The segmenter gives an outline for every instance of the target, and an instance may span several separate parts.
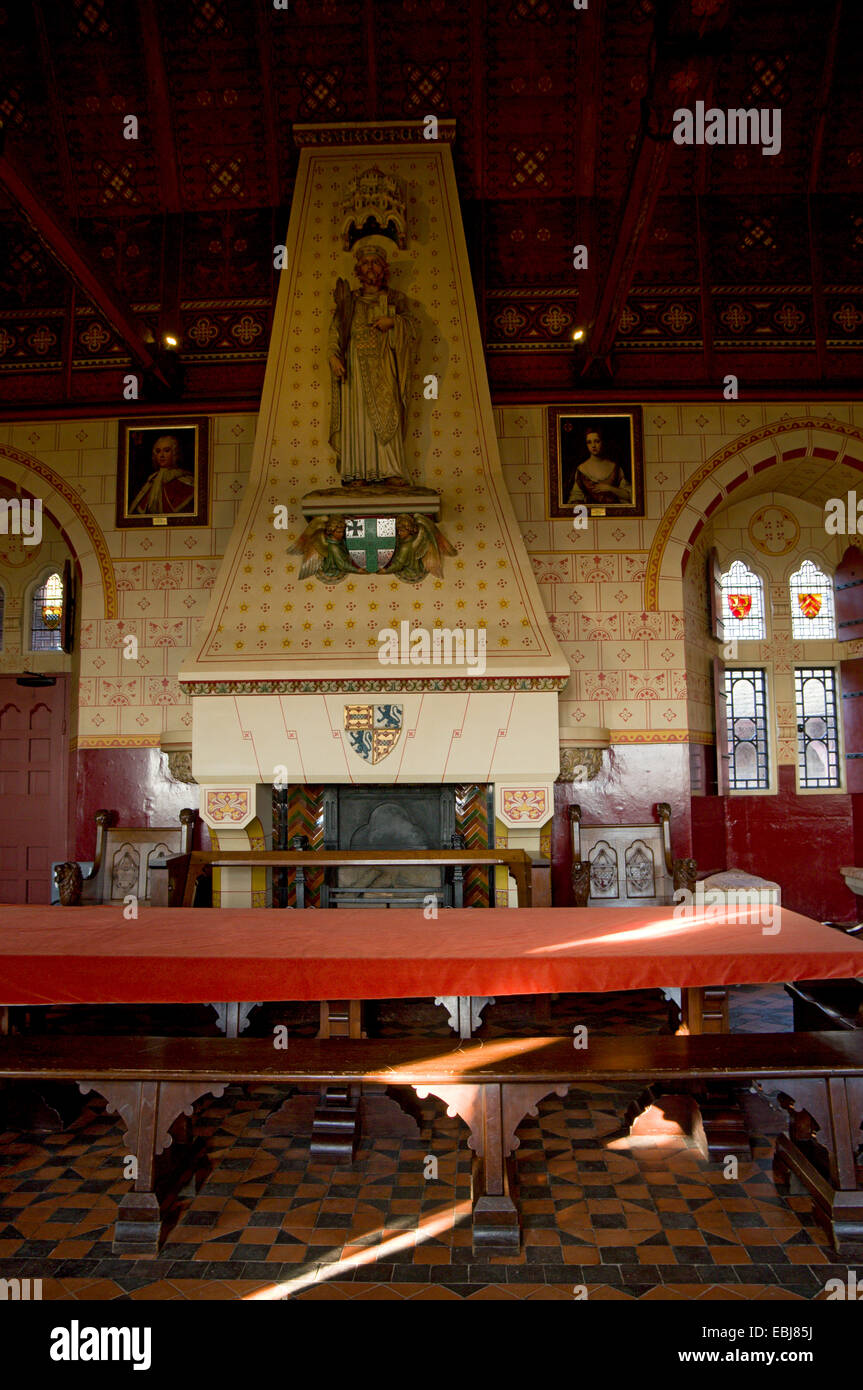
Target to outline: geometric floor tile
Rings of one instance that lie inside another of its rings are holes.
[[[363,1139],[355,1165],[341,1168],[310,1162],[308,1139],[265,1135],[262,1126],[286,1094],[282,1088],[234,1086],[195,1107],[196,1129],[207,1136],[210,1171],[194,1198],[179,1201],[158,1259],[111,1254],[111,1226],[124,1186],[120,1127],[95,1098],[67,1131],[42,1136],[0,1135],[0,1275],[42,1278],[44,1298],[65,1300],[286,1298],[339,1300],[490,1299],[572,1299],[574,1286],[584,1285],[591,1300],[823,1299],[826,1279],[847,1276],[847,1265],[836,1263],[805,1196],[781,1199],[770,1177],[773,1137],[782,1128],[781,1115],[763,1095],[747,1098],[755,1134],[752,1158],[730,1179],[679,1136],[659,1142],[632,1141],[623,1121],[638,1088],[607,1084],[547,1099],[520,1129],[516,1156],[524,1238],[518,1253],[473,1255],[469,1234],[470,1160],[462,1124],[433,1097],[422,1104],[422,1136],[413,1140]],[[667,1013],[658,991],[561,998],[551,1006],[551,1022],[536,1022],[530,1001],[505,1000],[490,1009],[484,1032],[570,1032],[574,1020],[598,1031],[659,1031]],[[790,1027],[790,1001],[779,986],[735,991],[731,1026],[779,1031]],[[382,1001],[376,1022],[379,1032],[448,1036],[445,1020],[430,1002]],[[60,1012],[56,1026],[72,1026]]]

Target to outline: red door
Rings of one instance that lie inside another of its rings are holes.
[[[842,706],[845,746],[847,791],[852,794],[863,793],[863,658],[853,658],[841,662]],[[859,640],[863,633],[863,552],[855,546],[849,546],[836,569],[834,580],[838,641]]]
[[[18,685],[13,676],[0,678],[0,902],[50,903],[50,863],[66,858],[67,814],[66,678],[58,677],[55,686],[31,687]]]

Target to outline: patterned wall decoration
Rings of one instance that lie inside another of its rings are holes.
[[[207,819],[219,824],[238,825],[248,817],[250,805],[250,793],[246,790],[207,790],[205,794],[204,807],[204,814]]]
[[[455,786],[456,831],[464,836],[468,848],[489,848],[488,787],[476,783]],[[467,907],[487,907],[489,900],[489,874],[479,867],[471,867],[465,875],[464,898]]]
[[[287,843],[289,847],[294,836],[306,836],[311,850],[320,850],[324,846],[323,787],[319,785],[292,785],[288,791],[287,828]],[[324,878],[321,870],[308,873],[306,881],[306,900],[311,907],[320,907],[320,889]],[[292,875],[289,880],[289,906],[296,907],[296,893]]]
[[[766,555],[779,556],[785,555],[794,549],[800,537],[800,524],[792,512],[786,507],[775,504],[770,504],[755,511],[750,520],[747,529],[749,539],[759,552]]]

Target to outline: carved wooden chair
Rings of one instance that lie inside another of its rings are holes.
[[[576,907],[670,905],[675,891],[682,887],[694,892],[697,870],[695,859],[672,859],[670,830],[671,810],[669,803],[658,803],[655,809],[658,821],[649,824],[633,825],[583,825],[580,806],[572,805],[569,809],[573,856],[572,867],[573,898]]]
[[[143,828],[111,825],[115,813],[107,810],[96,811],[97,839],[93,867],[83,878],[81,902],[85,904],[122,904],[127,896],[134,895],[142,906],[167,906],[168,877],[167,860],[172,855],[190,853],[197,812],[190,807],[180,810],[178,826]]]

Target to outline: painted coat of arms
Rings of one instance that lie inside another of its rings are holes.
[[[344,724],[352,749],[366,761],[374,765],[386,758],[400,739],[403,726],[403,706],[395,704],[358,704],[345,706]]]

